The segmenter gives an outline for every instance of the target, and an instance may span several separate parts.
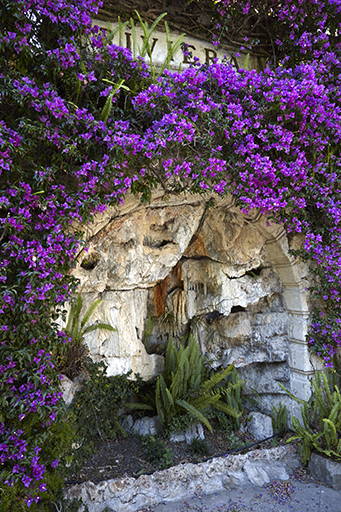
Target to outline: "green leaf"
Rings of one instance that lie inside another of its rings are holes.
[[[116,93],[120,88],[124,82],[125,80],[123,79],[121,80],[120,80],[118,84],[116,84],[112,91],[110,93],[103,108],[100,118],[100,120],[106,123],[110,115],[112,108],[112,102],[113,98]]]
[[[239,411],[229,406],[220,400],[213,404],[216,409],[221,411],[230,416],[235,417],[233,418],[238,418],[242,415],[242,411]]]
[[[200,411],[184,400],[176,400],[176,404],[180,406],[180,407],[184,409],[192,415],[194,416],[200,421],[205,424],[212,434],[212,431],[213,433],[212,427],[208,420]]]
[[[99,323],[86,327],[82,332],[82,336],[90,332],[92,332],[99,329],[102,329],[113,332],[113,331],[117,332],[117,329],[110,325],[105,323]]]
[[[125,404],[125,408],[126,407],[129,409],[134,409],[149,410],[153,410],[155,409],[151,406],[147,404],[139,403],[135,402],[137,403],[129,403]]]

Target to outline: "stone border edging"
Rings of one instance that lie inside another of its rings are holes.
[[[275,479],[282,480],[287,480],[293,471],[300,463],[297,449],[292,445],[266,449],[253,450],[244,455],[229,455],[225,457],[220,457],[198,464],[188,463],[175,466],[165,470],[157,471],[150,475],[142,475],[138,477],[129,477],[104,481],[96,484],[90,481],[74,485],[65,491],[65,496],[70,499],[76,498],[82,499],[84,504],[88,505],[89,512],[101,512],[107,507],[110,512],[135,512],[139,509],[151,505],[156,505],[166,500],[171,501],[185,498],[197,491],[208,494],[240,485],[251,483],[260,486]],[[83,505],[78,512],[84,512]]]

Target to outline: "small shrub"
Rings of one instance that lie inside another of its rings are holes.
[[[210,451],[210,447],[209,446],[205,440],[198,437],[194,438],[193,438],[188,448],[192,455],[203,455],[201,456],[209,455]]]
[[[214,411],[214,412],[213,416],[218,420],[219,428],[222,431],[226,433],[232,431],[235,427],[233,419],[220,411]]]
[[[230,448],[233,449],[241,448],[244,444],[244,442],[234,433],[236,432],[231,432],[226,438],[226,439],[230,445]]]
[[[131,372],[124,375],[107,377],[106,373],[107,367],[103,362],[95,363],[88,360],[86,367],[89,377],[83,384],[82,388],[78,391],[70,408],[75,417],[75,429],[81,446],[76,452],[78,461],[94,452],[95,447],[98,442],[116,438],[118,434],[125,435],[125,431],[121,426],[118,419],[118,412],[125,406],[133,392],[138,392],[138,382],[127,380]]]
[[[147,381],[144,381],[141,377],[139,373],[135,374],[135,379],[136,389],[138,389],[138,396],[133,396],[134,402],[126,404],[127,408],[131,410],[131,414],[139,410],[145,414],[148,410],[148,414],[153,416],[157,414],[155,401],[156,377],[154,377]]]
[[[181,415],[183,416],[178,416],[174,417],[168,425],[167,427],[167,431],[165,431],[169,434],[173,434],[172,433],[185,431],[190,428],[193,424],[197,424],[198,422],[196,418],[192,416],[188,415]],[[208,418],[208,413],[207,416]]]
[[[172,465],[172,453],[171,451],[162,440],[150,435],[142,437],[142,445],[144,450],[144,454],[147,460],[153,464],[157,464],[159,468],[166,468]]]

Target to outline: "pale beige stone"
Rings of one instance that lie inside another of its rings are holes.
[[[118,290],[125,290],[137,288],[148,288],[166,277],[172,267],[176,265],[189,243],[198,226],[203,210],[203,206],[182,205],[172,207],[141,209],[113,219],[94,236],[90,240],[88,246],[90,256],[92,251],[96,251],[99,256],[96,266],[89,271],[81,267],[82,261],[88,258],[85,252],[81,253],[78,258],[80,262],[72,274],[80,279],[80,291],[84,293],[95,289],[102,293],[105,289]]]
[[[194,237],[192,242],[185,254],[186,257],[206,257],[218,262],[225,264],[225,272],[231,277],[237,277],[243,275],[246,271],[259,266],[264,263],[265,255],[263,248],[266,239],[263,234],[259,232],[255,226],[246,222],[241,215],[230,211],[224,207],[219,206],[208,211],[202,227]]]
[[[85,483],[84,488],[85,486],[85,491],[90,501],[95,502],[99,502],[103,501],[103,496],[105,491],[107,487],[107,482],[101,482],[98,484],[94,484],[94,483],[90,481]]]
[[[67,407],[71,404],[77,391],[81,388],[82,384],[82,379],[78,378],[73,381],[66,376],[67,375],[62,375],[63,378],[60,385],[62,393],[63,393],[63,399]]]

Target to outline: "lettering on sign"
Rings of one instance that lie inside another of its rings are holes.
[[[185,36],[184,42],[188,44],[188,50],[192,53],[193,57],[198,57],[201,63],[210,64],[216,58],[220,61],[225,58],[230,59],[235,50],[232,50],[230,54],[227,50],[219,50],[209,43],[198,38],[190,37]],[[163,63],[167,53],[167,41],[165,32],[156,29],[152,34],[150,41],[150,46],[153,63],[157,65]],[[190,58],[181,52],[180,48],[172,60],[170,68],[177,69],[181,66],[190,64]],[[125,29],[122,39],[125,47],[133,51],[133,39],[131,31]],[[105,22],[96,20],[96,24],[107,31],[109,33],[118,27],[117,23]],[[141,41],[141,47],[144,39],[142,28],[135,26],[137,42]],[[242,67],[245,60],[245,55],[237,58],[238,66]],[[253,58],[249,59],[248,68],[256,67],[256,63]],[[119,36],[117,32],[113,40],[115,44],[119,45]],[[172,41],[176,40],[180,33],[171,33]],[[146,60],[148,63],[148,56]]]

